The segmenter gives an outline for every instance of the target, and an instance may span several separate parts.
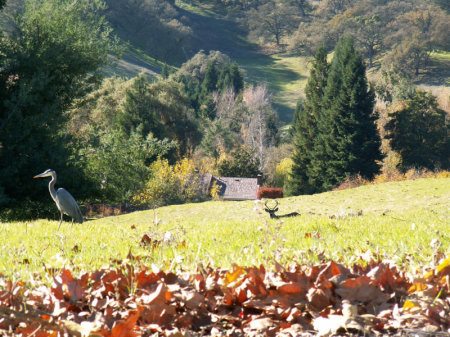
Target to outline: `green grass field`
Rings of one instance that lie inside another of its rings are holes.
[[[35,277],[47,280],[62,267],[70,268],[75,273],[119,264],[125,259],[138,259],[139,263],[152,264],[165,270],[195,270],[199,264],[228,268],[234,264],[249,266],[263,264],[270,266],[275,260],[284,264],[291,262],[306,263],[316,263],[323,259],[331,259],[349,264],[364,260],[368,257],[390,259],[409,268],[422,268],[433,262],[433,257],[439,251],[450,254],[450,179],[427,179],[363,186],[358,188],[313,195],[279,199],[279,214],[295,211],[301,213],[299,217],[273,220],[254,201],[236,202],[214,201],[196,204],[177,205],[151,210],[87,221],[81,225],[64,222],[58,232],[58,221],[43,220],[0,224],[1,239],[0,244],[0,273],[8,277],[25,280]]]
[[[304,96],[304,90],[309,74],[310,65],[307,57],[296,56],[292,56],[281,54],[276,54],[272,55],[260,55],[259,57],[245,58],[241,58],[237,60],[246,72],[247,80],[251,83],[266,83],[271,91],[274,95],[274,104],[277,111],[282,122],[287,123],[291,122],[293,113],[298,100],[300,97]]]

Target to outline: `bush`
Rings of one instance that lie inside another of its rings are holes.
[[[269,199],[283,198],[283,192],[282,188],[274,188],[264,187],[260,187],[258,190],[257,195],[257,199],[260,200],[263,198],[271,198]]]
[[[343,190],[351,188],[355,188],[360,186],[369,184],[371,182],[361,177],[361,175],[357,174],[356,176],[347,178],[347,179],[336,188],[333,190]]]
[[[220,176],[231,177],[242,177],[251,178],[255,177],[259,174],[261,174],[260,169],[259,171],[260,161],[254,155],[254,150],[243,146],[237,150],[233,151],[229,157],[219,161],[218,168],[218,172]]]
[[[287,157],[289,158],[285,158],[279,162],[276,166],[275,173],[275,182],[276,186],[280,187],[284,187],[287,185],[290,173],[292,172],[292,167],[294,163],[292,159],[293,158]]]
[[[379,184],[389,182],[395,182],[409,180],[421,179],[428,178],[443,179],[450,178],[450,171],[443,170],[435,172],[424,169],[421,170],[413,168],[404,173],[398,170],[385,171],[375,176],[372,181],[364,179],[359,175],[352,177],[348,178],[336,188],[333,190],[343,190],[351,188],[355,188],[361,186],[371,184]]]
[[[151,164],[150,169],[150,178],[145,184],[144,189],[133,197],[133,204],[137,206],[158,207],[166,205],[198,201],[207,198],[201,195],[200,180],[195,168],[192,160],[185,158],[173,165],[169,164],[168,160],[160,158]]]

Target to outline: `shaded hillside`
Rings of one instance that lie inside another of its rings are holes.
[[[179,2],[180,13],[190,20],[193,31],[193,43],[195,51],[204,50],[217,50],[228,55],[244,69],[247,83],[266,83],[274,95],[274,105],[282,122],[290,123],[296,102],[302,91],[309,71],[304,60],[300,58],[280,55],[272,55],[262,52],[259,46],[249,43],[246,39],[245,32],[235,23],[221,14],[208,9],[207,5],[190,6],[183,2]]]
[[[106,0],[108,7],[105,14],[115,33],[126,45],[122,59],[107,67],[104,72],[109,76],[116,75],[123,77],[131,77],[143,72],[152,77],[160,73],[164,63],[177,67],[201,50],[217,50],[228,55],[245,70],[245,76],[248,83],[266,83],[273,94],[274,107],[283,123],[290,123],[297,100],[303,95],[303,90],[309,74],[309,58],[304,50],[292,50],[288,53],[279,53],[285,47],[272,49],[267,45],[257,45],[249,41],[248,31],[236,23],[237,17],[245,18],[245,10],[239,10],[233,14],[224,2],[216,1],[172,1],[152,0],[138,1]],[[427,70],[421,71],[414,81],[425,87],[448,86],[450,64],[447,52],[432,53]],[[19,0],[9,0],[5,11],[9,12],[21,6]],[[2,15],[0,25],[4,31],[8,31],[8,20]],[[383,62],[378,59],[374,62],[374,71],[378,72]]]
[[[180,15],[188,20],[192,33],[192,48],[195,53],[201,50],[218,50],[237,60],[244,58],[260,57],[259,47],[248,42],[245,35],[247,33],[238,26],[235,22],[227,18],[221,13],[212,10],[209,6],[204,4],[188,5],[187,3],[179,1],[177,4]]]

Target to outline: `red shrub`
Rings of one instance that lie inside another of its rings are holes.
[[[259,187],[257,194],[257,199],[260,200],[263,198],[270,199],[283,198],[283,192],[282,188],[275,188],[263,187]]]

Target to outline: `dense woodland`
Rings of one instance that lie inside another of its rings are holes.
[[[48,167],[57,171],[59,184],[71,191],[77,200],[88,203],[97,202],[149,207],[203,200],[208,197],[199,193],[197,172],[253,177],[262,172],[267,186],[279,186],[292,195],[308,194],[329,190],[355,175],[370,179],[381,172],[405,171],[411,168],[435,170],[450,168],[449,113],[441,108],[436,97],[415,87],[414,82],[429,66],[434,52],[447,55],[450,48],[448,1],[302,0],[217,1],[209,3],[211,10],[225,20],[233,22],[254,50],[291,53],[311,57],[311,70],[304,96],[300,97],[289,132],[281,132],[277,113],[272,104],[272,94],[266,84],[252,82],[231,56],[219,51],[203,49],[195,18],[178,2],[157,0],[109,1],[91,0],[68,1],[48,0],[18,2],[11,0],[1,3],[3,32],[0,48],[0,216],[6,219],[40,217],[55,213],[49,196],[43,197],[46,182],[30,179]],[[160,75],[154,78],[142,74],[133,78],[105,77],[102,69],[123,53],[125,44],[132,44],[164,63]],[[367,69],[376,69],[376,81],[367,79]]]

